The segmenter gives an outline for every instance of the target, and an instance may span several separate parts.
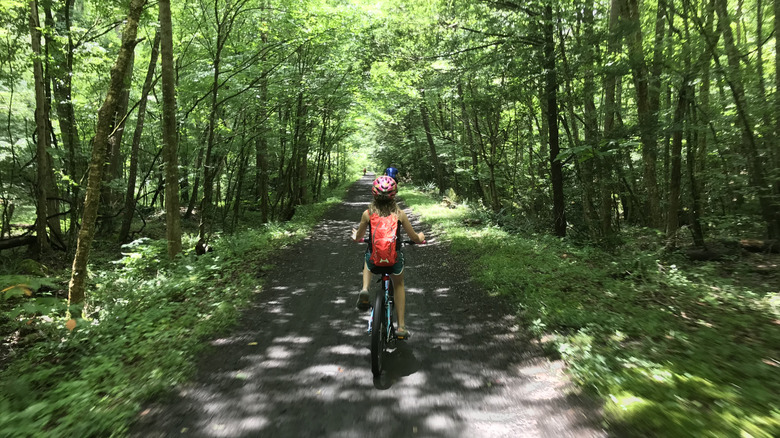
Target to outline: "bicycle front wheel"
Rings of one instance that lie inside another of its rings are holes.
[[[386,339],[387,327],[385,303],[383,290],[377,293],[374,305],[372,317],[371,346],[371,354],[372,372],[375,377],[380,376],[382,369],[382,362]]]

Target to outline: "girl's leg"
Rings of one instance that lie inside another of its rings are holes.
[[[372,275],[367,265],[368,264],[364,262],[363,275],[363,279],[362,290],[368,291],[370,284],[372,276]]]
[[[363,282],[362,287],[359,293],[358,299],[356,305],[357,308],[362,311],[368,310],[370,306],[369,302],[370,298],[368,291],[372,275],[365,262],[364,261],[363,276]]]
[[[395,307],[398,320],[398,329],[405,329],[405,299],[404,278],[403,273],[396,275],[391,275],[393,283]]]

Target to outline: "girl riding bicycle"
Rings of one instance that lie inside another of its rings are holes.
[[[398,221],[413,242],[422,243],[425,239],[424,233],[415,231],[404,211],[399,208],[395,201],[395,197],[397,193],[397,182],[389,176],[380,176],[373,182],[372,191],[374,199],[367,210],[363,212],[358,230],[353,230],[352,239],[357,242],[361,240],[370,224],[372,215],[383,217],[395,215]],[[399,251],[397,261],[392,267],[391,278],[393,282],[395,299],[395,306],[398,318],[398,329],[395,334],[401,339],[407,338],[409,334],[405,326],[405,295],[403,271],[404,267],[403,253]],[[377,268],[370,259],[371,253],[367,251],[365,257],[362,288],[359,293],[357,305],[358,309],[366,311],[369,307],[369,296],[368,289],[371,279],[372,269]]]

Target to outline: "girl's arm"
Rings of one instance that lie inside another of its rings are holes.
[[[399,209],[398,217],[404,229],[412,241],[418,244],[423,242],[425,240],[425,236],[422,232],[418,233],[415,231],[408,218],[405,212]]]
[[[353,241],[357,242],[366,235],[365,233],[369,223],[370,223],[370,218],[367,210],[365,210],[361,216],[361,220],[359,226],[357,230],[353,229],[353,233],[351,237]]]

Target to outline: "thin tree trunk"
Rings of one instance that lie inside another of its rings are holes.
[[[775,118],[774,123],[774,139],[780,138],[780,50],[776,49],[780,46],[780,0],[773,0],[774,18],[775,54],[775,89],[773,105]],[[770,155],[774,169],[780,169],[780,147],[776,146],[770,150]],[[775,199],[780,199],[780,173],[776,173],[773,184]],[[775,207],[780,210],[780,206]]]
[[[471,177],[471,184],[469,184],[470,193],[470,197],[482,197],[482,199],[487,200],[483,190],[479,172],[479,165],[477,152],[474,143],[473,135],[466,105],[462,83],[458,82],[458,93],[461,110],[461,115],[464,132],[464,142],[466,146],[466,152],[471,158],[471,167],[470,171]]]
[[[33,55],[34,84],[36,106],[35,115],[37,139],[36,145],[37,165],[36,198],[36,256],[40,257],[50,250],[47,228],[48,220],[48,209],[47,190],[49,186],[49,168],[48,152],[50,135],[49,134],[49,116],[47,110],[44,82],[41,42],[41,35],[37,0],[31,0],[29,4],[30,11],[29,22]]]
[[[778,209],[771,197],[772,193],[766,183],[762,160],[759,154],[757,142],[754,133],[754,128],[749,114],[747,101],[742,80],[740,55],[737,48],[731,28],[731,21],[727,11],[727,0],[716,0],[716,11],[719,17],[718,26],[723,38],[729,66],[727,70],[728,81],[736,106],[738,117],[738,121],[742,129],[743,146],[748,162],[751,182],[758,195],[760,208],[767,227],[767,238],[774,239],[780,237],[780,218],[777,213]]]
[[[55,38],[47,38],[47,45],[52,61],[48,69],[51,76],[53,93],[62,142],[67,154],[65,171],[71,180],[77,180],[78,166],[76,155],[81,148],[75,117],[75,113],[71,96],[72,84],[72,70],[74,49],[71,34],[71,23],[70,14],[73,4],[73,0],[64,0],[55,12],[56,23],[49,5],[45,5],[47,21],[51,21],[55,30]],[[79,184],[69,184],[68,188],[70,204],[70,224],[67,232],[66,247],[75,248],[78,218],[78,213],[80,209]],[[67,38],[67,43],[65,47],[59,41],[63,38]]]
[[[170,0],[159,0],[159,9],[162,87],[163,103],[162,129],[165,152],[165,174],[166,186],[165,190],[166,232],[168,254],[169,258],[173,258],[182,251],[181,232],[177,151],[178,147],[178,133],[176,115],[175,81]]]
[[[110,183],[121,178],[122,174],[122,166],[121,145],[126,125],[126,119],[128,114],[130,90],[132,86],[132,81],[134,58],[134,52],[131,52],[130,66],[127,71],[115,111],[113,125],[113,131],[108,140],[106,179],[107,184],[103,185],[103,196],[102,204],[103,213],[99,229],[99,233],[103,235],[109,235],[115,231],[115,213],[120,196],[118,192]]]
[[[628,37],[629,58],[632,68],[632,74],[636,94],[637,110],[642,147],[643,167],[643,179],[648,199],[648,211],[649,225],[653,227],[660,227],[661,223],[660,199],[656,174],[657,148],[656,139],[657,115],[654,111],[654,91],[650,89],[651,82],[654,82],[645,61],[638,0],[626,0],[626,13],[627,25],[630,30]]]
[[[434,168],[437,180],[437,183],[440,195],[444,193],[445,189],[445,184],[443,170],[439,161],[434,140],[431,131],[429,118],[424,91],[421,91],[421,95],[422,99],[420,105],[420,110],[422,121],[431,155],[431,163]]]
[[[681,160],[682,142],[683,138],[685,113],[688,105],[688,95],[689,91],[688,78],[683,76],[680,88],[672,126],[671,157],[670,191],[669,195],[666,227],[667,245],[674,249],[677,245],[676,237],[679,224],[678,215],[680,208],[681,178],[682,173]]]
[[[545,89],[549,134],[551,177],[553,196],[553,209],[554,231],[557,236],[562,237],[566,235],[567,222],[566,224],[563,184],[562,161],[558,159],[559,149],[558,115],[556,65],[555,58],[554,19],[551,5],[546,5],[544,9],[545,22],[543,26],[545,43],[544,62],[546,74],[545,83]]]
[[[309,150],[308,129],[309,125],[308,120],[308,115],[309,105],[304,102],[304,93],[300,92],[298,96],[298,107],[296,120],[295,137],[295,149],[296,153],[294,157],[295,168],[291,174],[293,176],[292,187],[293,186],[291,207],[298,205],[305,204],[308,198],[306,181],[308,177],[308,154]]]
[[[160,32],[157,31],[152,45],[150,61],[148,68],[139,103],[137,120],[132,142],[130,160],[130,165],[128,171],[128,183],[125,198],[123,213],[123,219],[119,234],[119,242],[126,242],[129,236],[132,220],[135,214],[136,202],[135,192],[138,167],[140,145],[146,113],[147,101],[147,97],[153,85],[154,75],[159,54]]]
[[[256,143],[256,163],[257,181],[256,181],[261,213],[261,219],[262,223],[267,223],[269,219],[269,212],[268,175],[269,169],[267,157],[267,150],[268,146],[266,137],[262,134],[258,136]]]
[[[234,231],[239,219],[241,210],[241,203],[244,178],[246,171],[249,153],[245,152],[246,145],[242,143],[239,159],[239,169],[238,169],[234,200],[233,209],[233,218],[232,227]]]
[[[702,209],[701,205],[701,201],[699,177],[696,172],[696,164],[697,160],[696,153],[696,146],[699,142],[696,135],[705,135],[689,128],[688,140],[686,144],[686,162],[691,194],[691,203],[689,216],[694,244],[699,247],[705,247],[704,233],[700,218]],[[695,99],[693,95],[694,91],[690,89],[691,95],[689,101],[689,110],[692,116],[691,120],[696,121],[695,112],[696,110]]]
[[[86,197],[84,205],[84,211],[69,286],[68,305],[83,303],[85,296],[86,279],[87,273],[86,269],[94,233],[100,199],[100,191],[102,180],[102,176],[109,136],[118,100],[126,74],[126,70],[130,67],[131,54],[135,46],[139,18],[146,0],[131,0],[127,20],[122,35],[122,42],[116,61],[111,71],[111,80],[105,100],[98,113],[98,118],[89,168]]]
[[[201,216],[198,231],[198,239],[195,250],[197,254],[205,254],[208,241],[207,229],[212,219],[212,205],[214,182],[217,166],[215,162],[213,149],[215,141],[215,136],[218,105],[218,100],[219,80],[221,68],[221,53],[224,45],[224,41],[227,37],[223,34],[222,23],[217,12],[216,0],[215,1],[215,19],[217,20],[216,51],[213,62],[213,77],[211,96],[211,105],[209,118],[207,144],[205,157],[203,193],[203,198],[201,199],[200,212]]]
[[[593,72],[596,68],[594,61],[599,50],[599,44],[594,37],[593,22],[594,0],[587,0],[584,6],[583,16],[582,20],[584,25],[584,79],[583,85],[584,115],[584,141],[593,151],[597,150],[600,140],[598,128],[598,116],[595,104],[595,94],[596,86]],[[601,175],[597,175],[596,161],[598,161],[595,155],[583,163],[585,169],[586,179],[583,184],[585,185],[585,201],[587,210],[591,209],[597,195],[594,186],[594,178],[598,189],[603,182]],[[591,216],[602,215],[592,211]],[[599,226],[603,224],[603,220],[599,217]],[[608,218],[611,213],[606,213]]]
[[[613,233],[612,220],[612,212],[613,194],[611,182],[614,161],[605,154],[598,158],[598,166],[600,201],[599,206],[600,228],[602,236],[609,236]],[[618,106],[616,97],[618,74],[615,70],[608,70],[604,77],[604,118],[603,135],[608,141],[614,137]],[[621,0],[612,0],[610,8],[608,41],[607,42],[607,56],[611,57],[621,49],[622,39],[618,31],[619,27]]]
[[[268,82],[267,75],[263,75],[259,85],[260,89],[260,106],[262,114],[262,120],[259,124],[257,138],[255,144],[256,150],[255,165],[256,169],[255,188],[256,192],[255,197],[256,202],[260,202],[261,219],[262,223],[267,223],[269,219],[269,196],[268,177],[269,169],[267,156],[268,152],[268,141],[266,135],[268,131],[268,120],[270,119],[267,102],[268,98]],[[264,45],[268,43],[268,36],[266,32],[261,32],[261,40]],[[265,59],[265,55],[261,57],[260,65],[264,65]],[[265,11],[266,5],[264,0],[261,5],[261,9]]]

